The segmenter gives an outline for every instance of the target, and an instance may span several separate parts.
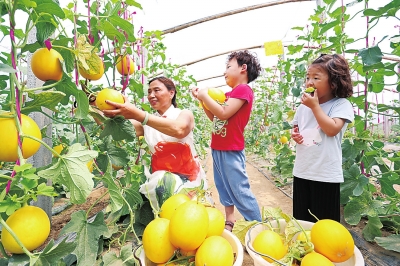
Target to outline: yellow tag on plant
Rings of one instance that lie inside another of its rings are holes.
[[[265,54],[266,56],[275,55],[279,55],[284,54],[284,50],[283,46],[282,41],[278,40],[280,41],[276,41],[266,42],[264,44]]]

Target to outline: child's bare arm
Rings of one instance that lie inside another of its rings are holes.
[[[340,118],[332,118],[327,115],[322,109],[318,101],[318,90],[315,90],[314,94],[312,97],[309,93],[304,93],[301,99],[302,104],[303,104],[310,108],[312,111],[318,123],[318,124],[324,133],[328,136],[332,137],[338,134],[343,127],[345,120]]]
[[[228,100],[225,104],[221,105],[219,104],[209,96],[207,90],[200,90],[198,94],[198,99],[199,99],[208,107],[209,111],[219,119],[222,120],[227,120],[237,112],[246,101],[242,99],[230,98]]]

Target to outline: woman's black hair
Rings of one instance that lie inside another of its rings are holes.
[[[333,55],[327,54],[322,54],[310,64],[313,66],[317,66],[325,70],[328,74],[329,80],[333,93],[336,97],[343,98],[347,98],[353,95],[353,86],[351,78],[350,69],[347,61],[342,55],[334,54]]]
[[[169,91],[173,91],[175,92],[173,97],[172,100],[172,105],[175,107],[177,107],[176,98],[176,89],[175,85],[172,80],[163,76],[158,76],[160,77],[156,77],[150,80],[148,83],[150,86],[150,83],[156,80],[159,81],[165,85],[168,90]]]

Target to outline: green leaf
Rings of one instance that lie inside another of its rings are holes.
[[[107,171],[104,173],[102,181],[105,183],[111,198],[111,208],[112,212],[116,212],[121,209],[124,204],[124,200],[121,194],[121,190],[120,189],[116,184],[114,178],[113,180],[111,166],[109,163]]]
[[[40,44],[44,44],[44,41],[48,39],[54,33],[57,27],[50,22],[45,21],[42,19],[40,19],[39,23],[36,24],[37,31],[36,34],[36,38]]]
[[[43,13],[40,15],[47,14],[51,14],[63,19],[65,18],[65,15],[62,9],[59,4],[56,3],[51,0],[41,0],[35,9],[38,14]]]
[[[137,137],[136,136],[135,130],[131,122],[123,117],[121,116],[117,116],[117,117],[110,119],[106,120],[104,123],[104,130],[100,133],[100,138],[103,139],[106,137],[111,135],[112,137],[115,141],[125,140],[132,140]]]
[[[392,110],[396,112],[400,115],[400,107],[396,107],[388,105],[382,104],[378,104],[377,106],[377,110],[380,112],[384,112],[388,110]]]
[[[125,149],[116,146],[111,140],[111,138],[106,138],[103,143],[99,145],[99,149],[105,153],[102,165],[101,170],[105,172],[109,163],[110,160],[112,164],[113,165],[118,166],[122,166],[122,167],[128,164],[130,160],[129,156]]]
[[[362,217],[367,215],[373,217],[377,217],[380,212],[381,207],[382,209],[383,203],[378,200],[374,200],[370,192],[364,190],[363,194],[358,197],[353,197],[344,208],[344,215],[345,221],[351,225],[357,225],[360,221]]]
[[[109,17],[108,19],[113,25],[118,27],[124,31],[125,31],[128,38],[128,41],[133,42],[136,40],[134,30],[134,26],[128,21],[116,15]]]
[[[165,201],[167,199],[173,195],[175,191],[176,182],[174,174],[173,174],[169,172],[165,172],[164,177],[159,180],[155,189],[157,201],[160,208]]]
[[[84,203],[91,192],[94,184],[93,179],[93,174],[88,170],[87,163],[91,161],[97,156],[97,152],[92,150],[86,150],[88,149],[77,142],[68,148],[68,153],[62,156],[52,165],[46,169],[38,172],[39,176],[65,185],[70,191],[71,202],[78,204]]]
[[[111,265],[109,266],[116,265],[114,266],[121,265],[135,265],[135,261],[133,257],[132,246],[131,244],[127,244],[121,248],[119,256],[114,252],[110,251],[104,254],[103,259],[104,266],[105,265]]]
[[[28,256],[25,254],[14,254],[8,263],[3,265],[11,266],[32,265],[36,265],[31,263],[29,256]]]
[[[323,24],[321,26],[321,30],[319,34],[322,35],[330,29],[341,23],[341,20],[338,19],[338,20],[333,21],[329,23]]]
[[[377,237],[375,238],[375,242],[380,246],[388,250],[397,251],[395,252],[400,252],[400,235],[389,235],[391,236],[383,237]]]
[[[62,265],[60,264],[56,264],[62,261],[62,258],[70,254],[74,251],[76,247],[76,243],[74,242],[67,242],[68,238],[69,237],[64,237],[62,241],[58,244],[57,245],[55,244],[53,239],[50,240],[50,241],[43,250],[42,252],[38,253],[39,255],[38,259],[35,265],[51,266],[56,265]]]
[[[33,53],[37,50],[43,47],[38,43],[40,42],[35,42],[35,43],[28,44],[24,45],[25,46],[21,49],[21,53],[23,53],[27,51],[31,52],[29,53]]]
[[[248,244],[245,243],[245,237],[250,228],[254,226],[254,225],[258,223],[257,221],[249,221],[239,220],[241,221],[236,221],[233,230],[234,235],[237,237],[244,246]]]
[[[63,80],[54,87],[58,91],[64,92],[65,96],[61,101],[60,103],[64,105],[66,105],[69,103],[69,99],[71,95],[76,96],[74,97],[79,97],[79,91],[76,85],[71,79],[69,76],[64,74],[63,76]],[[45,82],[44,86],[45,85],[49,85],[47,84],[55,83],[55,81],[48,81],[50,82]]]
[[[11,73],[16,73],[17,71],[17,70],[13,68],[13,67],[9,65],[3,64],[0,63],[0,72]]]
[[[370,9],[365,9],[363,13],[365,17],[366,16],[372,16],[376,17],[389,16],[395,16],[396,12],[400,9],[400,1],[398,0],[392,0],[391,2],[386,5],[382,7],[378,8],[378,10]]]
[[[395,196],[395,195],[399,193],[394,189],[393,185],[398,184],[396,185],[400,185],[400,179],[398,174],[393,172],[387,172],[389,173],[384,173],[381,178],[378,178],[379,181],[381,185],[381,192],[391,197]]]
[[[136,7],[140,9],[143,9],[140,3],[137,2],[133,0],[125,0],[125,3],[128,5]]]
[[[133,183],[130,187],[126,188],[125,186],[124,191],[124,195],[127,202],[132,209],[137,209],[137,206],[141,205],[143,202],[142,194],[139,191],[139,187],[140,187],[138,183]],[[128,205],[127,207],[126,204],[125,204],[123,208],[123,212],[121,213],[129,213]]]
[[[36,2],[29,0],[20,0],[19,3],[22,4],[28,8],[33,8],[37,7],[37,6]]]
[[[288,48],[288,54],[291,55],[292,55],[299,52],[303,50],[304,45],[288,45],[287,50]]]
[[[52,197],[58,196],[58,194],[54,191],[54,187],[52,186],[48,186],[44,183],[42,183],[37,186],[37,195],[47,196]]]
[[[368,222],[366,226],[364,228],[362,232],[365,239],[366,240],[371,242],[375,240],[373,239],[382,235],[381,229],[383,226],[380,220],[380,218],[375,216],[375,217],[368,216]]]
[[[363,67],[363,71],[364,73],[368,72],[372,72],[370,71],[377,69],[384,68],[384,64],[381,62],[376,63],[371,65],[364,65]]]
[[[73,52],[69,50],[65,49],[55,48],[60,54],[64,60],[65,70],[67,73],[71,73],[74,70],[75,66],[75,56]]]
[[[73,253],[77,256],[77,261],[78,265],[95,265],[97,254],[99,247],[99,241],[100,237],[108,232],[107,224],[105,224],[103,212],[98,212],[92,222],[88,222],[85,211],[79,211],[71,214],[71,221],[61,230],[60,235],[71,233],[76,233],[76,240],[73,242],[77,244],[76,248]]]
[[[99,25],[98,26],[99,30],[103,31],[106,36],[110,39],[112,39],[117,38],[118,42],[118,45],[123,45],[125,41],[125,39],[124,35],[120,32],[108,21],[99,21]]]
[[[342,155],[345,161],[346,160],[353,160],[360,154],[360,150],[347,139],[346,138],[342,144]]]
[[[88,113],[89,107],[89,101],[87,96],[86,93],[80,90],[77,92],[76,101],[79,108],[78,109],[79,113],[75,114],[77,119],[82,119],[86,118]]]
[[[30,92],[29,91],[28,96],[33,100],[26,102],[25,106],[21,109],[22,113],[23,113],[27,115],[32,112],[41,112],[43,107],[47,108],[53,111],[57,111],[56,107],[59,103],[65,96],[66,95],[62,92],[56,91],[43,91],[39,93],[34,93]]]
[[[369,66],[373,65],[382,61],[382,57],[383,55],[379,47],[378,46],[374,46],[369,48],[364,48],[360,50],[359,51],[359,56],[361,56],[363,64]]]
[[[343,204],[347,203],[350,199],[351,197],[355,196],[359,196],[363,193],[364,187],[365,186],[369,183],[369,180],[363,175],[361,173],[358,166],[354,164],[348,169],[346,169],[342,172],[344,172],[344,181],[340,186],[340,200],[342,204]]]
[[[129,82],[129,88],[137,94],[138,98],[142,98],[144,97],[143,84],[139,82],[134,79],[130,79]]]

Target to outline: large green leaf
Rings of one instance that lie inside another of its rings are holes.
[[[337,20],[327,23],[323,24],[321,24],[321,30],[319,34],[321,34],[321,35],[328,31],[330,29],[336,26],[337,25],[341,24],[341,20],[337,19]]]
[[[375,240],[377,244],[384,248],[388,250],[392,250],[398,252],[400,252],[400,235],[391,235],[387,237],[376,237]]]
[[[365,9],[363,13],[365,17],[366,16],[374,17],[389,16],[395,16],[395,15],[400,8],[400,0],[392,0],[391,2],[386,5],[382,7],[378,8],[378,10],[370,9]]]
[[[117,116],[117,117],[110,119],[106,120],[104,123],[105,126],[103,130],[100,135],[100,138],[104,138],[111,135],[112,137],[115,141],[125,140],[133,140],[136,136],[135,130],[131,122],[123,117],[121,116]]]
[[[384,77],[385,77],[384,70],[385,69],[380,69],[374,73],[373,74],[371,80],[369,84],[370,91],[375,92],[373,93],[378,93],[382,92],[385,86]]]
[[[54,86],[58,92],[59,91],[64,92],[65,96],[61,101],[60,103],[64,105],[65,105],[69,104],[69,100],[71,95],[76,96],[74,97],[79,98],[79,91],[80,91],[77,87],[77,85],[73,82],[72,81],[70,77],[64,73],[63,76],[63,80],[59,83]],[[49,85],[47,84],[55,83],[54,81],[50,81],[48,82],[47,82],[43,85]]]
[[[63,234],[76,233],[76,240],[74,241],[77,245],[75,251],[73,252],[77,257],[78,265],[95,265],[97,254],[99,247],[99,241],[100,237],[108,232],[107,226],[105,223],[104,216],[103,212],[99,212],[95,217],[95,219],[91,222],[88,221],[85,211],[79,211],[71,214],[71,221],[61,230],[60,234],[63,235]]]
[[[70,190],[71,203],[81,204],[85,202],[87,197],[91,192],[94,184],[93,179],[93,174],[88,170],[87,163],[93,160],[97,155],[97,151],[89,150],[77,142],[68,148],[68,153],[62,156],[51,166],[47,169],[38,172],[39,176],[64,185]]]
[[[380,200],[374,200],[370,192],[364,191],[361,195],[357,197],[353,197],[344,208],[344,217],[345,221],[351,225],[357,225],[360,221],[363,216],[377,217],[383,204]]]
[[[136,40],[134,30],[134,26],[128,21],[119,17],[120,16],[114,15],[108,18],[108,19],[113,25],[118,27],[124,31],[126,32],[127,37],[128,41],[133,42]]]
[[[128,154],[124,148],[121,148],[117,146],[111,141],[111,137],[104,139],[103,143],[98,146],[100,150],[101,150],[103,154],[99,155],[99,158],[98,163],[101,170],[105,172],[106,171],[109,164],[109,161],[111,161],[112,165],[122,167],[128,164],[128,163],[130,159]]]
[[[39,22],[41,23],[36,24],[37,31],[36,33],[36,37],[37,41],[41,44],[43,44],[45,40],[46,40],[55,32],[56,28],[56,26],[52,23],[48,21],[47,22],[44,18],[40,18]]]
[[[156,192],[156,196],[159,206],[160,208],[165,201],[165,200],[172,196],[175,192],[176,181],[172,173],[166,171],[163,177],[163,178],[159,180],[155,190]]]
[[[122,195],[121,192],[122,190],[118,187],[113,178],[112,173],[112,168],[110,163],[109,162],[107,170],[104,174],[102,180],[105,184],[108,189],[111,199],[111,210],[112,212],[116,212],[121,209],[124,204],[124,200]]]
[[[143,84],[139,82],[132,78],[132,79],[129,80],[129,88],[137,94],[138,98],[142,98],[144,97]]]
[[[389,173],[384,173],[381,178],[378,178],[379,181],[381,185],[381,192],[384,193],[384,194],[392,197],[400,194],[394,189],[393,185],[398,184],[396,185],[400,185],[400,179],[398,174],[394,172],[387,172]]]
[[[59,103],[65,96],[66,95],[62,92],[58,91],[43,91],[39,93],[28,93],[29,98],[33,99],[32,100],[27,102],[23,108],[21,108],[22,113],[26,114],[26,115],[32,112],[40,112],[42,111],[42,107],[48,108],[49,110],[56,111],[56,107]]]
[[[364,188],[369,182],[368,178],[361,174],[359,167],[355,164],[354,164],[348,169],[346,169],[342,172],[344,172],[344,182],[341,184],[340,189],[340,200],[342,204],[344,204],[348,202],[353,196],[359,196],[363,193],[364,189]]]
[[[115,28],[113,24],[112,24],[108,21],[99,21],[99,25],[98,26],[99,30],[103,31],[106,36],[111,40],[115,38],[118,40],[118,45],[123,45],[125,42],[125,36]]]
[[[68,238],[66,236],[59,244],[55,244],[53,239],[48,243],[41,253],[40,253],[35,265],[50,266],[57,265],[61,265],[62,258],[70,254],[74,251],[76,247],[76,243],[74,242],[67,242]]]
[[[378,46],[374,46],[369,48],[364,48],[360,50],[359,51],[359,56],[361,56],[363,64],[369,66],[373,65],[382,61],[382,57],[383,55],[380,48]]]
[[[368,222],[366,226],[364,228],[362,232],[365,239],[366,240],[371,242],[375,240],[373,239],[382,235],[381,229],[383,226],[379,218],[380,217],[375,216],[375,217],[368,216]]]
[[[142,194],[139,191],[139,184],[137,183],[133,183],[132,185],[126,188],[124,188],[124,196],[127,202],[132,209],[136,210],[143,202]],[[123,208],[127,213],[128,209],[126,205],[125,204]]]
[[[43,15],[44,14],[51,14],[63,19],[65,18],[65,15],[62,9],[59,4],[51,0],[38,0],[37,2],[37,6],[35,9],[35,11],[39,14]]]
[[[344,161],[353,160],[360,154],[360,149],[352,143],[351,143],[349,139],[345,139],[343,143],[342,144],[342,153],[343,159]]]

